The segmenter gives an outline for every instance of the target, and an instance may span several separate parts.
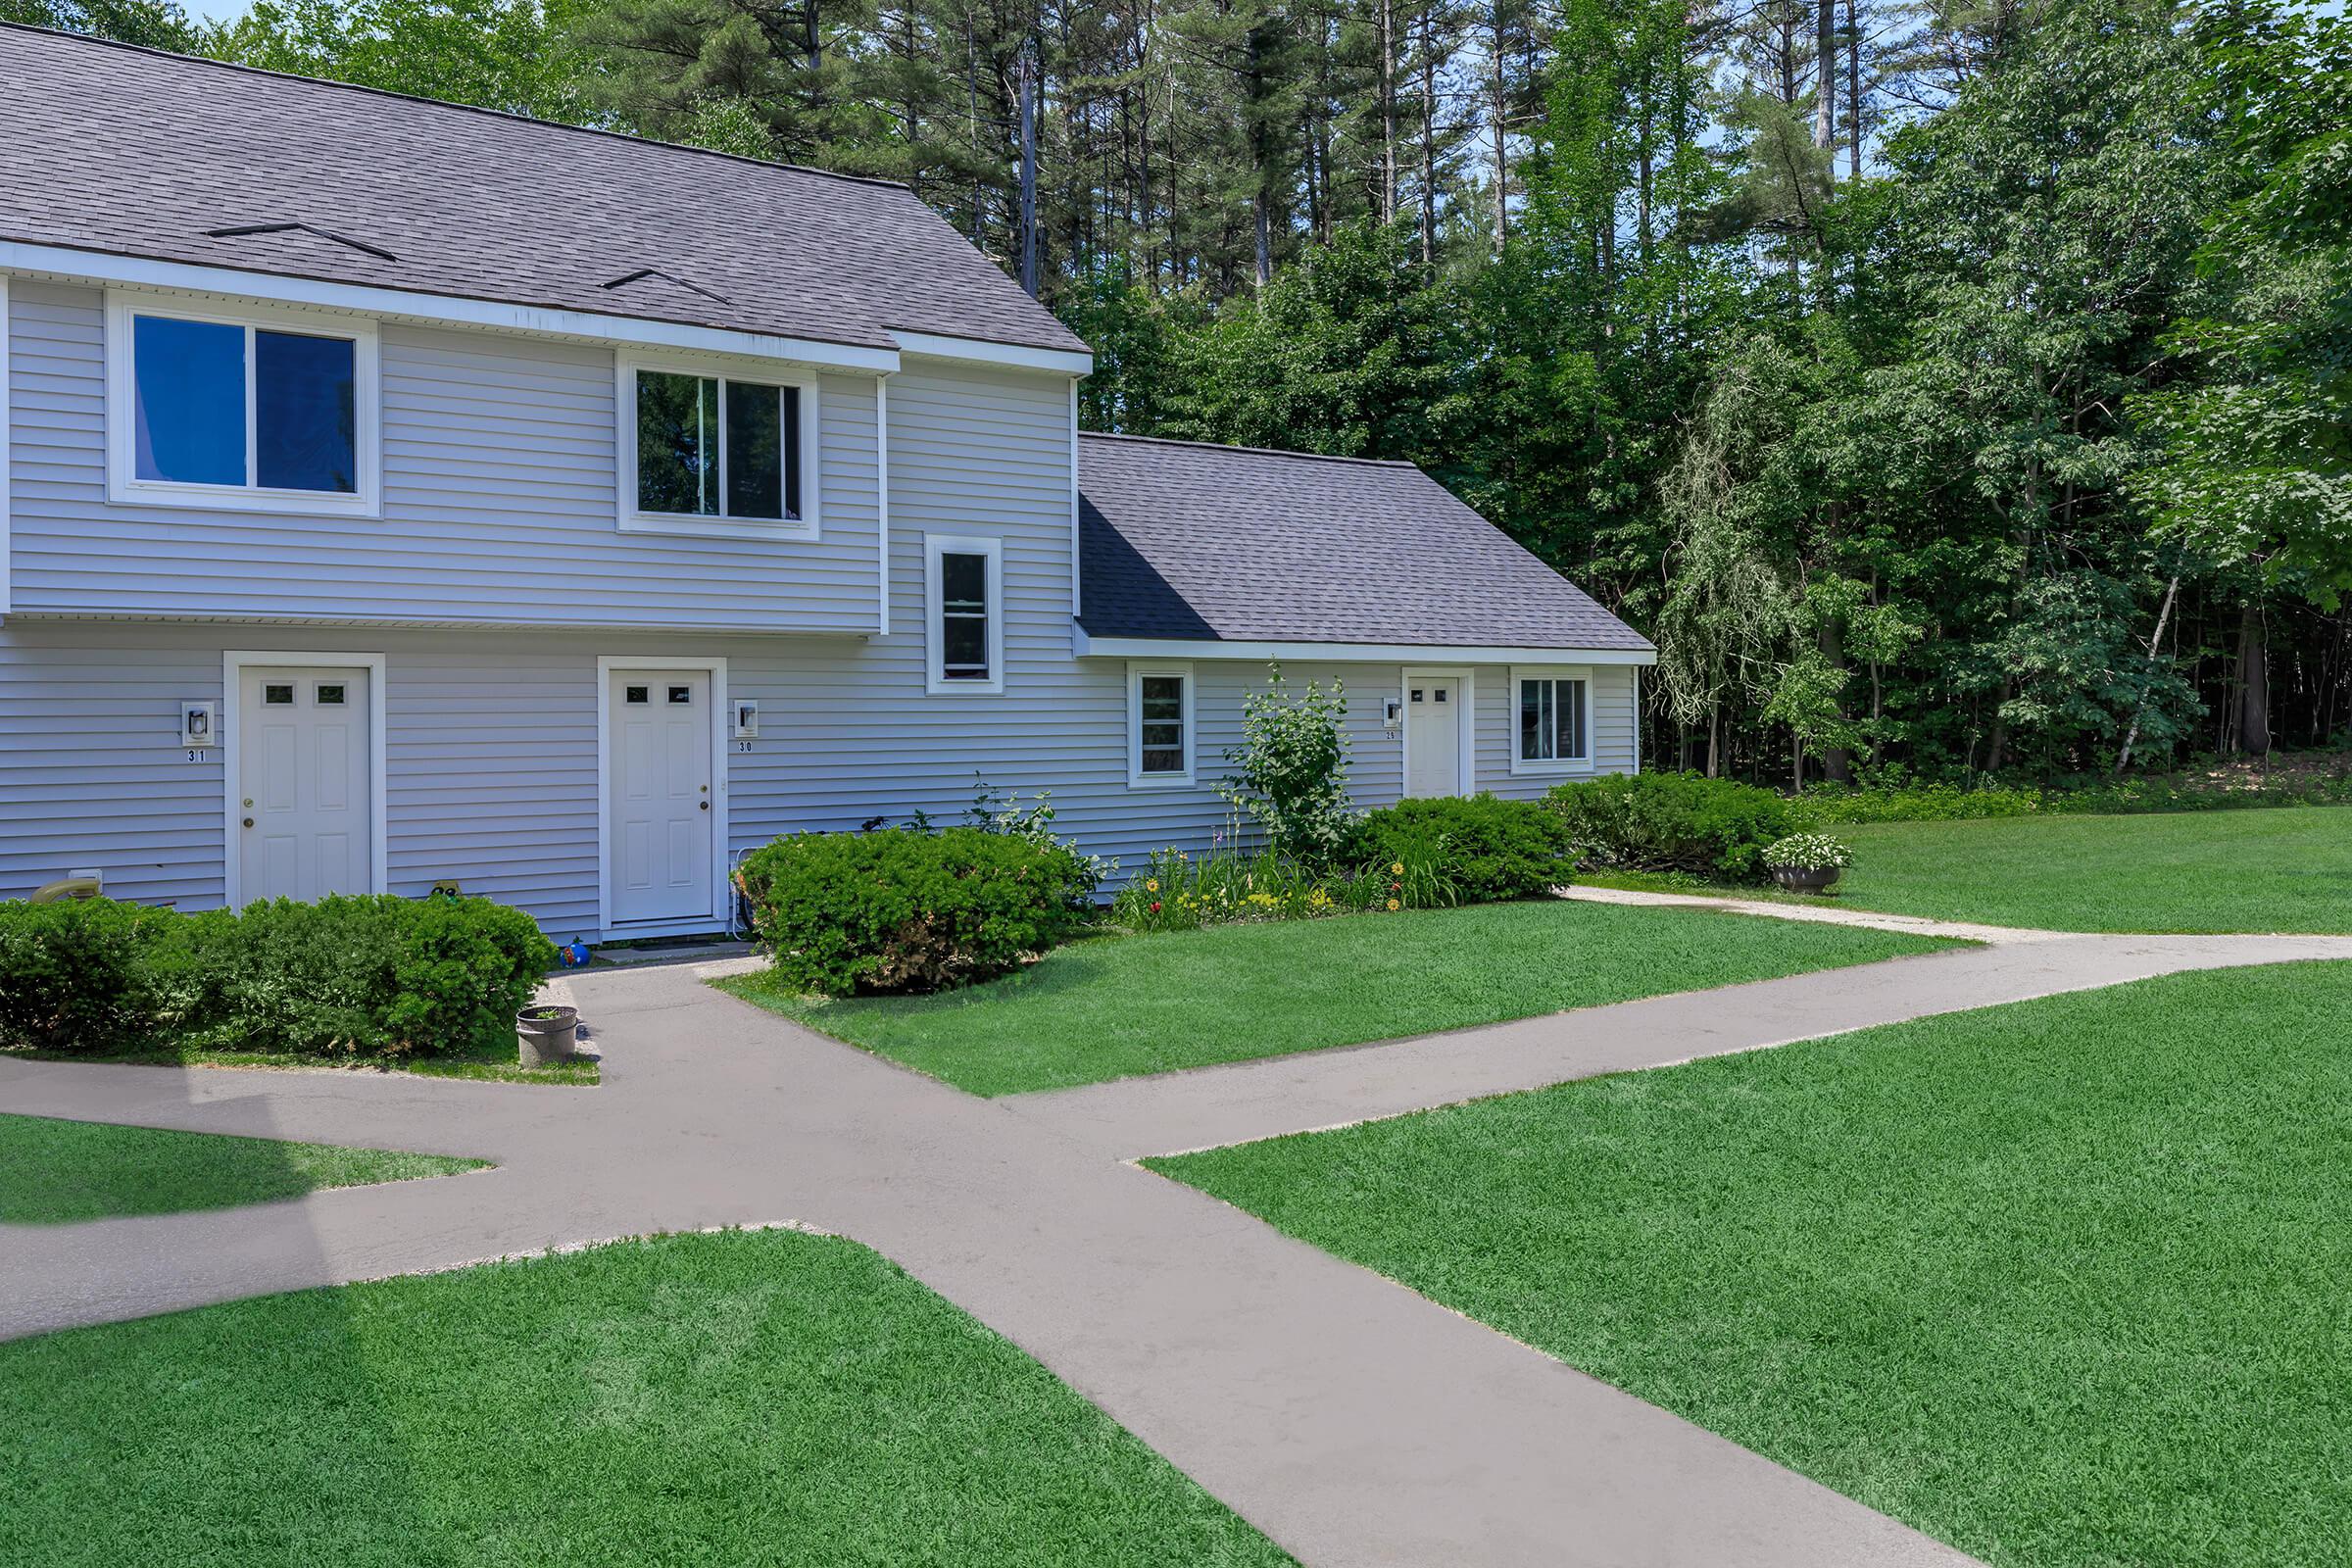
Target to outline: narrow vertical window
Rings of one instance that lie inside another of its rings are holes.
[[[990,657],[990,607],[988,597],[988,559],[982,554],[943,553],[940,560],[942,645],[940,677],[950,681],[988,681],[992,675]]]
[[[350,493],[358,490],[355,344],[349,339],[256,329],[254,336],[255,385],[255,482],[263,488]]]
[[[1130,731],[1132,782],[1139,785],[1191,783],[1193,739],[1193,683],[1189,666],[1130,666]]]

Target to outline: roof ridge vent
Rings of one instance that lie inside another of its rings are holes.
[[[693,283],[665,270],[655,268],[644,268],[598,285],[607,290],[614,290],[651,278],[657,278],[720,304],[730,305],[734,303],[725,296]]]
[[[258,236],[293,232],[307,233],[384,261],[396,263],[401,259],[388,251],[341,233],[303,221],[287,220],[229,226],[205,231],[207,237],[217,239]]]

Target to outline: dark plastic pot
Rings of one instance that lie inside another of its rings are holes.
[[[1834,867],[1784,866],[1772,868],[1776,880],[1785,889],[1816,894],[1826,891],[1838,878],[1839,870]]]
[[[524,1066],[544,1066],[571,1058],[576,1051],[577,1010],[570,1006],[541,1005],[524,1009],[516,1015],[519,1062]]]

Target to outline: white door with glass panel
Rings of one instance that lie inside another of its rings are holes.
[[[247,667],[240,672],[236,745],[240,782],[238,901],[245,903],[279,898],[312,901],[331,893],[366,893],[371,888],[373,801],[369,670],[363,668]]]
[[[1406,795],[1419,799],[1462,794],[1460,701],[1460,682],[1455,678],[1411,677],[1406,683]]]
[[[609,842],[607,854],[611,891],[611,919],[617,924],[709,916],[713,906],[711,675],[706,670],[620,669],[610,671]]]

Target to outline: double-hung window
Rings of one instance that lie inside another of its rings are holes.
[[[623,529],[750,538],[813,538],[817,528],[808,459],[813,450],[815,387],[778,372],[737,374],[692,367],[623,363],[619,387],[622,463],[619,520]]]
[[[1585,770],[1592,766],[1590,724],[1590,679],[1585,671],[1516,668],[1513,673],[1516,696],[1516,730],[1512,770],[1526,772]]]
[[[1004,689],[1001,543],[993,538],[961,538],[928,534],[925,541],[927,689],[932,694],[1000,692]]]
[[[1194,782],[1194,678],[1190,664],[1139,663],[1128,665],[1130,783],[1134,787],[1188,786]]]
[[[109,302],[110,481],[118,503],[179,505],[266,512],[372,514],[376,505],[375,335],[372,323],[273,310],[219,311],[122,294]]]

